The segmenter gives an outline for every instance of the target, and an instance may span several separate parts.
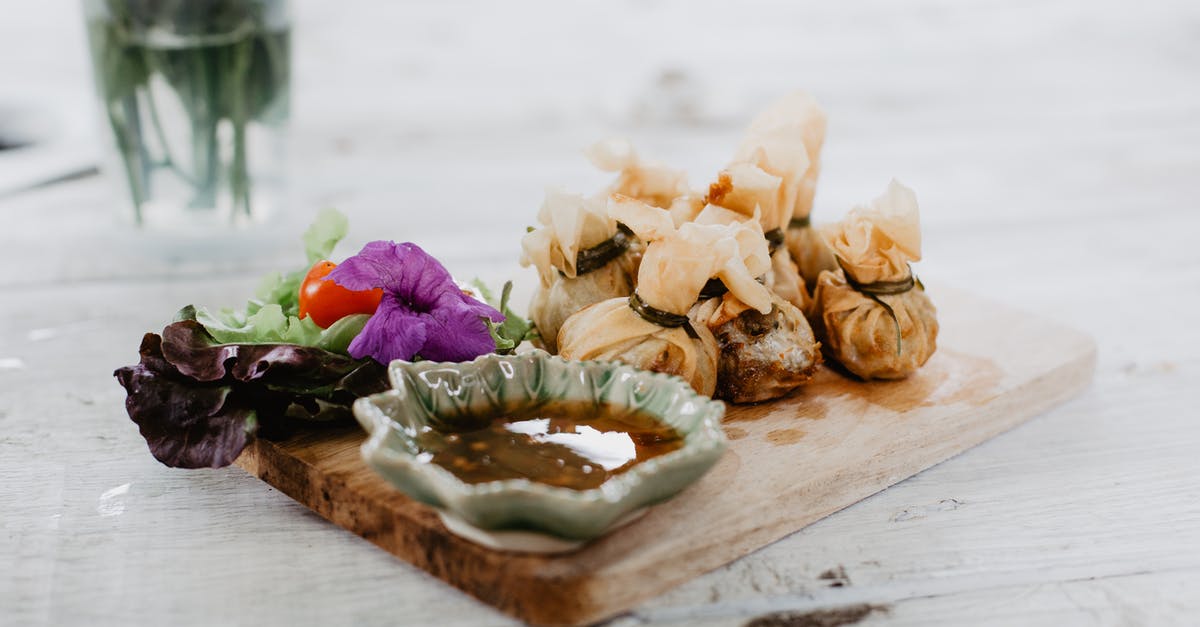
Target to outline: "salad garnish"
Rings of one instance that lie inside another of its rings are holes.
[[[118,369],[114,374],[127,392],[126,407],[156,459],[168,466],[184,468],[219,467],[230,465],[256,436],[275,438],[286,436],[298,422],[325,422],[350,418],[349,405],[358,397],[387,389],[385,367],[371,360],[359,360],[314,347],[291,344],[225,344],[215,340],[197,320],[185,318],[166,326],[161,335],[148,333],[142,339],[139,364]]]
[[[283,438],[301,425],[350,419],[353,400],[388,388],[385,365],[394,359],[464,361],[492,351],[509,352],[531,334],[530,323],[507,308],[511,282],[505,285],[500,302],[485,304],[456,284],[445,267],[415,244],[375,241],[339,264],[327,260],[348,229],[345,217],[331,209],[321,212],[303,237],[308,264],[304,269],[266,277],[256,295],[243,309],[212,310],[188,304],[160,334],[148,333],[142,338],[139,363],[113,372],[127,392],[126,407],[155,457],[167,466],[186,468],[219,467],[231,464],[256,437]],[[479,282],[476,291],[490,301],[491,293]]]
[[[357,358],[371,357],[383,364],[394,360],[411,360],[417,356],[434,361],[466,361],[495,350],[497,346],[483,319],[498,323],[506,318],[498,310],[464,293],[443,265],[415,244],[375,241],[369,243],[356,255],[347,259],[329,273],[328,279],[347,289],[357,291],[381,288],[384,294],[379,306],[349,347],[349,354]]]

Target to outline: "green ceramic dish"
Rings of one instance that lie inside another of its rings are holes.
[[[353,413],[370,436],[361,449],[367,464],[406,494],[437,509],[461,529],[461,522],[487,534],[529,535],[531,531],[576,543],[598,537],[646,506],[669,499],[708,471],[722,454],[727,442],[720,425],[724,404],[699,395],[680,377],[642,371],[618,363],[568,361],[537,350],[517,355],[487,355],[467,363],[393,362],[388,369],[393,390],[356,400]],[[576,490],[516,479],[468,485],[438,465],[417,461],[418,449],[414,437],[421,425],[452,422],[483,412],[505,412],[530,405],[562,400],[595,402],[640,409],[676,429],[684,438],[684,447],[640,463],[594,489]],[[459,530],[459,534],[503,549],[506,542],[485,541]],[[519,543],[514,550],[542,550]],[[558,544],[558,551],[572,544]]]

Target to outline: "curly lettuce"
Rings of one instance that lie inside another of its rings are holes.
[[[218,342],[198,320],[184,318],[165,327],[161,335],[149,333],[142,339],[139,364],[117,369],[114,374],[127,393],[126,408],[156,459],[167,466],[184,468],[221,467],[231,464],[257,436],[283,437],[296,421],[321,422],[351,418],[350,407],[356,398],[387,389],[386,368],[371,359],[357,360],[319,348],[288,343],[232,344]]]

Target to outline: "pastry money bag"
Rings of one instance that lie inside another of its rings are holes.
[[[542,347],[553,354],[558,350],[556,339],[561,325],[569,316],[586,307],[609,298],[627,296],[632,293],[636,269],[636,255],[629,250],[633,237],[608,216],[605,200],[588,198],[553,189],[549,191],[537,217],[541,226],[527,233],[522,241],[521,265],[536,267],[540,279],[529,308],[529,314],[538,331]]]
[[[736,154],[735,159],[754,163],[766,171],[782,178],[781,203],[787,212],[786,241],[791,257],[808,288],[812,290],[821,271],[837,268],[832,253],[818,233],[811,226],[810,219],[820,166],[820,154],[826,131],[826,115],[813,98],[806,93],[798,92],[775,101],[752,122]]]
[[[854,208],[842,222],[827,226],[822,232],[841,269],[821,272],[815,293],[814,326],[829,355],[852,373],[864,379],[897,379],[906,377],[924,364],[935,351],[938,327],[935,307],[908,265],[921,259],[921,240],[917,199],[910,189],[893,180],[885,193],[866,206]]]
[[[762,269],[767,263],[761,237],[752,224],[705,225],[688,223],[676,228],[669,212],[617,194],[609,200],[609,214],[627,226],[647,244],[639,270],[636,291],[627,298],[610,298],[576,313],[563,324],[558,337],[559,354],[568,359],[621,361],[639,368],[682,376],[699,393],[712,396],[717,384],[718,345],[706,326],[693,324],[687,314],[710,279],[717,278],[744,304],[765,314],[772,310],[770,293],[747,267],[748,262]],[[743,250],[757,241],[758,251]]]
[[[757,218],[767,242],[772,266],[765,277],[766,284],[774,292],[803,311],[808,308],[810,301],[809,294],[803,283],[784,243],[784,230],[788,217],[786,206],[780,201],[784,180],[751,163],[735,162],[719,173],[717,181],[709,186],[708,204],[694,219],[699,222],[717,221],[705,216],[714,216],[723,213],[713,208],[724,209],[740,215],[745,219]]]
[[[700,295],[702,299],[689,313],[695,323],[707,326],[714,335],[720,350],[718,364],[718,382],[715,397],[737,403],[761,402],[782,396],[807,382],[821,362],[820,346],[803,311],[771,290],[772,308],[766,315],[750,308],[726,290],[719,280],[711,280]],[[699,224],[742,222],[759,225],[762,221],[759,210],[748,221],[742,214],[714,205],[708,205],[694,219]],[[747,257],[747,268],[766,283],[771,276],[780,276],[773,269],[777,259],[765,256],[767,264],[756,266],[753,259]],[[807,299],[807,293],[795,276],[791,284]],[[757,242],[760,250],[767,250],[767,239],[762,238]]]

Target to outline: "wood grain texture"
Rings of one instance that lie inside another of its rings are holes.
[[[494,552],[449,534],[432,510],[403,496],[365,466],[358,451],[364,435],[356,428],[307,433],[282,442],[258,441],[240,457],[238,465],[340,526],[514,616],[538,624],[575,625],[613,616],[660,592],[757,549],[1006,430],[1079,392],[1091,379],[1095,363],[1095,344],[1082,334],[955,290],[936,291],[943,329],[938,352],[917,374],[904,381],[863,383],[825,369],[799,394],[757,406],[730,406],[724,421],[731,448],[709,475],[670,502],[653,508],[644,518],[574,553],[553,557]]]

